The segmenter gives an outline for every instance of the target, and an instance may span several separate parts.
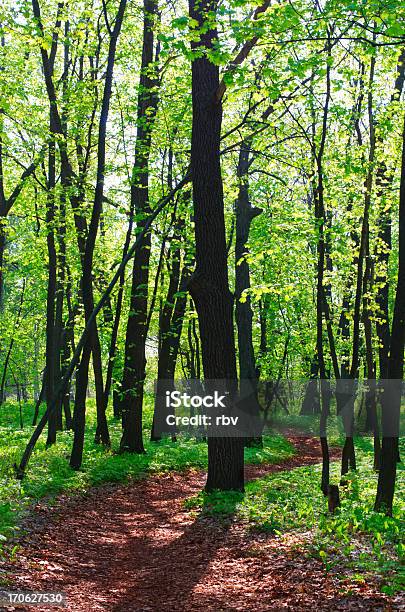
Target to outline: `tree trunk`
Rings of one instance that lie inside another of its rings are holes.
[[[6,222],[6,217],[2,214],[0,214],[0,314],[4,309],[4,270],[5,258],[4,258],[6,242],[6,230],[5,226]]]
[[[236,303],[235,314],[238,336],[240,387],[241,398],[246,397],[246,412],[254,419],[259,419],[260,409],[257,394],[257,374],[253,343],[253,313],[249,294],[243,293],[250,289],[250,274],[249,265],[245,257],[248,251],[247,244],[249,239],[250,227],[254,218],[260,214],[262,210],[251,205],[249,198],[248,172],[250,165],[250,141],[244,141],[240,148],[238,168],[239,188],[236,204],[236,229],[235,252],[235,297]],[[262,446],[262,437],[253,434],[247,437],[245,442],[246,446]]]
[[[121,387],[122,401],[122,423],[123,431],[120,446],[121,451],[144,453],[142,430],[142,415],[146,359],[145,353],[150,252],[151,248],[151,236],[149,232],[143,238],[141,249],[133,264],[130,309],[126,332],[124,368]],[[144,0],[143,43],[137,114],[137,134],[131,190],[131,205],[140,216],[145,216],[150,212],[148,187],[149,183],[149,160],[152,131],[158,103],[156,91],[157,82],[154,76],[154,29],[157,12],[156,0]],[[137,222],[138,230],[144,226],[144,218]]]
[[[72,449],[70,459],[70,466],[76,470],[80,469],[82,462],[83,449],[84,445],[85,425],[86,399],[86,394],[88,383],[89,364],[91,351],[91,342],[87,341],[85,344],[76,377],[76,386],[75,401],[73,421],[74,436]]]
[[[171,321],[175,305],[175,295],[179,288],[181,255],[179,246],[177,245],[174,251],[170,248],[168,259],[170,267],[170,273],[166,299],[163,305],[159,319],[159,337],[160,335],[156,386],[154,412],[151,435],[151,441],[158,441],[161,437],[160,433],[165,430],[162,419],[165,414],[165,403],[163,394],[167,385],[168,375],[169,353],[170,344],[169,337],[171,329]],[[158,430],[159,433],[156,432],[156,422],[160,423]],[[178,241],[178,236],[174,235],[174,240]],[[166,430],[171,431],[172,427]]]
[[[366,261],[363,284],[363,320],[366,350],[366,373],[368,384],[365,401],[366,409],[366,417],[365,430],[373,432],[374,446],[374,469],[378,470],[380,463],[380,442],[377,411],[376,378],[376,372],[374,360],[374,356],[372,336],[372,312],[368,293],[369,287],[371,291],[373,280],[373,264],[370,256],[369,237],[369,227],[367,231],[366,256]]]
[[[323,157],[326,141],[331,88],[330,63],[331,51],[328,29],[328,59],[326,67],[326,84],[325,101],[322,116],[322,127],[320,143],[317,151],[315,140],[315,131],[313,127],[313,155],[316,174],[316,183],[314,187],[314,203],[318,234],[317,249],[317,282],[316,305],[316,352],[321,388],[320,440],[322,453],[322,468],[321,489],[326,496],[329,485],[329,452],[327,438],[327,419],[329,415],[330,397],[325,365],[323,342],[323,315],[325,311],[326,298],[324,288],[324,274],[326,250],[325,232],[326,218],[324,195]]]
[[[48,173],[46,219],[47,242],[48,258],[48,278],[47,299],[46,322],[46,397],[48,407],[54,396],[56,364],[57,357],[56,350],[55,327],[55,309],[57,277],[57,260],[54,231],[55,211],[55,174],[56,170],[55,153],[55,142],[53,139],[49,146],[48,167]],[[53,411],[48,420],[48,426],[47,445],[53,445],[56,441],[56,437],[58,418],[58,410]],[[50,133],[54,134],[53,122],[51,116],[50,125]]]
[[[46,392],[45,386],[46,384],[46,371],[44,371],[42,378],[42,383],[40,392],[36,401],[34,409],[34,413],[32,422],[32,426],[36,426],[38,420],[40,407],[44,399]]]
[[[316,353],[311,360],[310,369],[309,381],[306,388],[303,401],[301,406],[300,415],[311,415],[320,413],[320,396],[317,381],[319,366]]]
[[[380,201],[380,212],[378,218],[378,248],[376,252],[376,257],[378,268],[376,283],[378,287],[376,301],[378,308],[376,326],[377,335],[379,340],[379,370],[381,379],[385,379],[387,374],[390,340],[389,317],[389,292],[388,269],[389,258],[392,246],[391,231],[391,211],[386,206],[385,195],[390,189],[393,178],[392,174],[388,174],[386,165],[383,160],[376,171],[377,197]],[[394,87],[394,91],[391,97],[391,103],[399,100],[403,88],[405,76],[405,49],[403,49],[398,59],[397,70]],[[383,147],[384,143],[380,136],[377,143]]]
[[[106,154],[106,142],[107,124],[112,90],[113,76],[117,42],[120,33],[126,5],[126,0],[121,0],[118,9],[113,29],[110,36],[107,65],[99,123],[97,159],[97,172],[93,206],[82,266],[82,291],[86,325],[90,322],[94,308],[93,283],[92,275],[93,271],[93,257],[103,203]],[[75,432],[70,465],[76,469],[81,465],[83,445],[86,402],[86,394],[88,382],[88,370],[91,349],[93,353],[93,363],[96,385],[97,425],[96,438],[106,446],[110,446],[110,439],[104,406],[101,357],[101,350],[97,330],[96,321],[92,320],[89,335],[83,351],[82,360],[79,367],[76,390],[74,422]]]
[[[220,160],[220,139],[222,116],[222,104],[217,98],[219,83],[219,69],[204,55],[192,61],[192,99],[193,109],[191,153],[196,251],[196,270],[189,284],[189,288],[197,309],[202,349],[202,358],[205,378],[227,380],[230,393],[235,393],[237,378],[233,323],[233,300],[229,288],[223,193]],[[243,439],[210,437],[208,441],[208,473],[206,490],[225,489],[244,490],[244,478]],[[190,17],[196,20],[203,30],[198,40],[191,43],[194,51],[213,48],[218,35],[215,27],[207,24],[207,19],[211,20],[217,9],[217,0],[189,0]]]
[[[402,393],[402,384],[404,364],[405,328],[405,119],[404,119],[399,211],[399,253],[398,276],[393,317],[387,380],[382,398],[382,429],[383,437],[382,444],[381,461],[375,505],[377,511],[384,509],[388,515],[392,514],[392,510],[396,477],[396,467],[398,455],[398,437],[392,435],[393,430],[399,431],[400,410]]]
[[[186,287],[186,283],[189,275],[187,268],[183,268],[181,279],[179,280],[177,265],[172,266],[172,275],[170,281],[165,305],[159,328],[162,333],[162,339],[158,359],[158,365],[154,413],[151,435],[151,441],[157,441],[161,439],[162,426],[156,433],[156,419],[161,419],[165,412],[162,392],[166,389],[166,387],[170,382],[174,384],[175,371],[180,342],[181,334],[187,300]],[[180,293],[172,304],[176,291]],[[165,388],[161,388],[161,381],[165,381]],[[168,430],[174,435],[173,429]],[[177,280],[172,278],[177,275]],[[166,306],[168,310],[164,313]],[[177,257],[181,254],[178,252]]]
[[[5,386],[9,364],[15,340],[15,333],[19,326],[22,314],[22,310],[24,301],[24,296],[26,285],[26,281],[24,277],[20,300],[19,307],[16,318],[14,323],[12,335],[7,353],[5,358],[1,380],[0,387],[0,405],[2,404],[5,398]]]
[[[368,161],[368,168],[364,186],[365,191],[362,224],[360,238],[359,251],[357,261],[356,286],[353,317],[352,356],[350,371],[348,375],[353,382],[358,377],[360,360],[359,358],[360,338],[360,328],[364,265],[367,249],[369,218],[373,180],[375,148],[375,130],[373,112],[373,105],[372,88],[374,79],[375,65],[375,56],[370,59],[370,68],[368,88],[368,110],[370,137],[370,143]],[[350,411],[346,410],[345,424],[346,434],[346,438],[342,453],[341,473],[342,477],[349,471],[349,465],[352,469],[356,469],[356,463],[352,429],[354,424],[354,387],[353,385],[350,401]],[[359,145],[361,144],[361,140],[359,136]]]

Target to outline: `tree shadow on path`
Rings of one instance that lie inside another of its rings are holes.
[[[15,586],[23,590],[64,591],[67,597],[67,607],[71,612],[106,610],[113,612],[141,612],[166,610],[176,612],[236,610],[324,610],[383,610],[386,600],[366,594],[344,597],[318,561],[291,556],[274,536],[249,533],[241,523],[234,522],[232,501],[225,520],[202,515],[196,517],[184,509],[184,500],[200,491],[204,484],[205,476],[201,471],[157,476],[126,485],[108,485],[91,490],[86,496],[63,499],[55,509],[44,508],[39,531],[28,536],[14,569],[16,573]],[[297,444],[300,454],[277,465],[247,466],[247,478],[251,480],[264,474],[319,462],[319,449],[313,440]],[[239,499],[235,494],[234,506]]]

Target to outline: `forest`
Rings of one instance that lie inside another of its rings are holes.
[[[215,610],[400,610],[404,603],[404,498],[405,194],[405,7],[401,0],[52,0],[3,0],[0,9],[0,608],[49,610],[65,604],[69,610]]]

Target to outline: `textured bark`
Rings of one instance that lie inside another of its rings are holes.
[[[191,156],[196,247],[196,270],[189,284],[189,289],[195,303],[198,315],[202,350],[202,359],[205,379],[227,379],[231,394],[235,392],[237,384],[236,359],[233,326],[233,299],[229,289],[223,194],[220,160],[220,139],[222,116],[222,106],[215,96],[219,86],[219,69],[204,55],[192,61],[192,100],[193,108]],[[208,442],[208,473],[206,489],[244,489],[243,461],[243,440],[230,438],[210,438]],[[217,2],[189,0],[190,16],[202,27],[209,11],[216,12]],[[218,35],[216,29],[205,24],[199,40],[192,42],[192,50],[212,49]]]
[[[124,368],[121,386],[122,402],[122,420],[123,432],[120,445],[121,451],[144,453],[142,433],[142,415],[146,359],[145,353],[150,252],[151,246],[151,236],[149,232],[143,238],[141,248],[133,263],[130,308],[126,332]],[[156,90],[157,82],[154,76],[154,23],[157,13],[156,0],[144,0],[143,43],[137,114],[137,136],[131,190],[131,202],[137,214],[146,216],[150,212],[148,187],[149,183],[149,160],[152,131],[158,103]],[[140,219],[136,225],[140,230],[144,225],[144,220]]]

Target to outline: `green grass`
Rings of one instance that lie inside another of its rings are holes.
[[[174,443],[167,439],[155,444],[149,441],[152,412],[152,397],[147,395],[145,404],[144,435],[146,454],[142,455],[124,454],[117,454],[121,432],[121,424],[109,417],[109,424],[112,443],[112,450],[106,450],[93,442],[95,430],[95,411],[93,401],[89,403],[83,465],[81,471],[75,471],[70,468],[68,462],[73,436],[72,432],[59,432],[56,446],[45,449],[46,431],[41,437],[34,451],[24,480],[20,482],[14,478],[13,464],[19,462],[27,440],[32,432],[32,406],[28,404],[24,406],[24,430],[19,430],[18,406],[11,404],[5,404],[0,407],[0,542],[16,532],[21,515],[31,503],[44,497],[51,498],[63,492],[85,491],[91,487],[107,482],[124,482],[131,478],[143,478],[145,474],[193,469],[204,469],[207,464],[207,443],[181,439]],[[294,455],[294,448],[286,439],[279,435],[266,439],[264,449],[246,449],[245,454],[247,463],[277,462]]]
[[[370,439],[358,439],[356,446],[358,471],[349,475],[347,488],[340,487],[341,507],[333,516],[327,513],[327,503],[320,490],[320,465],[309,466],[272,474],[247,484],[245,494],[216,492],[208,494],[202,492],[186,501],[186,508],[206,514],[224,517],[231,515],[238,520],[245,522],[248,528],[276,534],[296,532],[311,536],[302,539],[305,552],[322,559],[327,570],[336,570],[342,575],[346,572],[360,581],[371,574],[377,577],[382,591],[391,594],[404,587],[404,560],[403,519],[405,515],[404,480],[403,464],[399,465],[395,503],[393,517],[389,518],[373,511],[373,506],[378,475],[372,470],[372,451]],[[338,483],[340,465],[333,463],[331,473],[331,483]]]
[[[341,508],[334,516],[328,515],[325,499],[319,490],[320,466],[310,466],[273,474],[247,484],[245,494],[216,492],[208,495],[202,492],[186,501],[186,506],[194,511],[225,517],[232,515],[246,524],[248,528],[279,534],[294,532],[311,534],[304,545],[306,553],[322,559],[327,570],[347,571],[357,580],[363,580],[369,573],[379,576],[382,589],[389,593],[399,589],[403,580],[404,547],[402,518],[405,513],[405,501],[403,496],[404,468],[399,464],[396,502],[392,519],[372,511],[376,486],[376,475],[372,469],[372,447],[369,439],[357,440],[358,472],[349,476],[347,489],[341,489]],[[205,443],[182,439],[173,444],[169,439],[156,443],[149,442],[149,437],[152,413],[152,397],[147,395],[144,424],[145,455],[117,454],[121,430],[120,423],[108,418],[113,448],[108,451],[94,444],[95,414],[93,402],[89,402],[87,429],[82,470],[74,471],[69,467],[68,460],[72,442],[72,432],[59,432],[57,445],[45,449],[45,433],[41,438],[32,456],[25,479],[21,483],[14,478],[13,463],[18,461],[31,433],[32,405],[24,406],[24,430],[19,430],[18,409],[14,404],[5,404],[0,409],[0,542],[17,532],[19,520],[33,502],[45,498],[52,500],[58,493],[83,491],[106,482],[123,482],[153,473],[207,468],[207,447]],[[294,449],[286,439],[279,435],[267,438],[263,449],[245,449],[246,463],[275,463],[294,455]],[[332,464],[332,482],[339,482],[339,465]]]

